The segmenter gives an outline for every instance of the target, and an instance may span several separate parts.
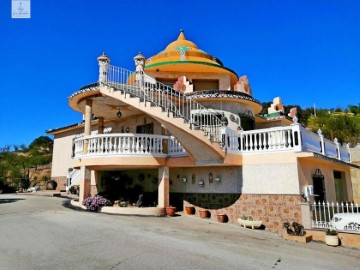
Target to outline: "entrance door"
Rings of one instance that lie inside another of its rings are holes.
[[[318,202],[324,202],[326,199],[326,193],[324,180],[324,176],[321,172],[320,169],[316,169],[314,174],[312,174],[312,177],[314,189],[314,195],[318,195],[316,196],[315,197],[315,201]]]

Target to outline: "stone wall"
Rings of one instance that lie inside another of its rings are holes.
[[[51,179],[56,181],[57,183],[56,191],[64,191],[66,188],[66,183],[67,177],[65,176],[61,176],[59,177],[51,177]]]
[[[216,214],[221,213],[225,213],[228,217],[228,223],[237,223],[237,218],[244,216],[252,216],[253,218],[262,220],[266,230],[278,233],[281,233],[282,229],[282,224],[287,221],[291,223],[294,221],[301,223],[301,199],[300,195],[270,195],[248,194],[206,194],[206,196],[203,194],[182,194],[184,207],[191,205],[195,207],[197,215],[199,209],[208,209],[211,214],[211,219],[216,220]],[[179,195],[170,194],[170,197],[179,197]]]

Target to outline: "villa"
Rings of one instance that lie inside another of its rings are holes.
[[[80,185],[79,201],[97,193],[104,194],[114,200],[135,202],[142,193],[144,205],[162,209],[170,205],[176,206],[179,212],[186,206],[194,206],[196,210],[208,209],[214,219],[218,213],[226,214],[230,222],[235,222],[239,216],[251,216],[262,221],[266,228],[279,233],[284,221],[304,223],[309,206],[308,201],[353,201],[353,193],[350,175],[351,159],[349,148],[324,138],[321,132],[312,133],[299,124],[294,110],[287,116],[280,98],[275,98],[266,115],[260,115],[263,106],[253,95],[247,76],[239,76],[215,57],[202,50],[181,31],[177,39],[166,46],[164,50],[146,59],[141,53],[134,57],[135,71],[130,71],[110,64],[110,59],[105,53],[98,57],[99,75],[96,82],[84,86],[69,97],[69,106],[83,117],[80,123],[46,131],[54,137],[54,144],[52,168],[52,177],[60,187]]]

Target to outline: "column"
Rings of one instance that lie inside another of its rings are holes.
[[[104,118],[102,117],[98,117],[98,134],[103,134],[104,132]]]
[[[90,192],[91,176],[91,171],[85,166],[81,166],[80,169],[80,182],[79,199],[79,203],[82,203],[84,199],[85,199],[90,196]]]
[[[325,155],[326,155],[325,151],[324,138],[324,134],[323,136],[322,132],[320,128],[317,133],[318,133],[320,141],[321,151],[322,154]]]
[[[98,194],[97,181],[98,183],[97,179],[99,179],[99,175],[98,171],[92,170],[91,169],[91,173],[90,190],[90,195],[93,196],[97,195]]]
[[[170,206],[169,205],[169,168],[167,167],[162,167],[158,169],[158,207],[162,207],[162,208]]]
[[[92,101],[91,99],[87,99],[86,101],[85,110],[85,121],[84,132],[84,136],[87,136],[91,134],[91,129],[92,111]],[[83,154],[87,154],[88,150],[88,144],[89,144],[88,140],[84,140]]]

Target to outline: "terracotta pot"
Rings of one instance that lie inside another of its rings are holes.
[[[226,214],[217,214],[217,220],[222,223],[224,223],[228,221],[228,218]]]
[[[166,215],[171,216],[175,216],[176,208],[177,207],[168,206],[170,207],[165,207],[165,211]]]
[[[190,215],[194,215],[195,213],[195,208],[192,206],[186,206],[185,209],[187,214]]]
[[[325,235],[325,243],[330,246],[338,246],[339,244],[339,239],[337,235]]]
[[[202,218],[209,218],[210,216],[210,212],[207,210],[199,210],[199,216]]]

